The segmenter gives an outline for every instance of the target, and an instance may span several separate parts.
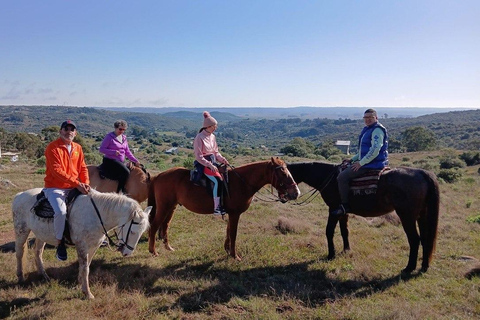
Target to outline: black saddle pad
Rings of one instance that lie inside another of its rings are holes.
[[[42,190],[37,196],[36,199],[37,200],[31,209],[32,213],[33,213],[42,218],[53,218],[54,212],[52,207]],[[78,189],[74,188],[68,194],[66,200],[67,207],[74,201],[77,196],[81,194],[81,193]]]

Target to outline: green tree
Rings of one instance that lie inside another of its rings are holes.
[[[298,137],[297,137],[293,139],[291,143],[280,150],[280,152],[294,156],[302,157],[306,157],[309,153],[312,153],[313,148],[314,148],[311,142],[305,140],[305,139]]]
[[[411,127],[402,132],[402,140],[407,152],[412,152],[429,150],[433,149],[436,145],[436,141],[434,132],[428,129],[423,127],[418,126],[416,127]]]

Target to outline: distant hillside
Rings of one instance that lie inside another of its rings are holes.
[[[185,112],[199,113],[205,110],[212,112],[227,113],[241,118],[262,119],[283,119],[290,118],[311,119],[315,118],[340,119],[358,119],[362,117],[365,107],[303,107],[281,108],[250,107],[240,108],[222,108],[216,107],[194,108],[187,108],[169,107],[157,108],[137,107],[133,108],[113,107],[97,107],[103,109],[114,111],[135,112],[161,114],[167,115],[172,113]],[[437,113],[443,113],[451,111],[461,111],[470,110],[466,108],[392,108],[380,107],[376,109],[380,118],[384,118],[385,114],[389,118],[396,117],[408,118]]]
[[[29,132],[40,133],[43,128],[58,125],[67,118],[76,122],[82,135],[102,136],[111,130],[115,119],[125,119],[132,128],[136,126],[150,133],[159,134],[173,132],[178,143],[187,145],[201,126],[203,109],[196,108],[173,110],[175,108],[161,108],[165,113],[132,112],[143,109],[124,108],[112,110],[100,108],[87,108],[48,106],[0,106],[0,128],[12,132]],[[362,115],[364,110],[359,108],[349,111],[358,114],[354,117],[348,117],[331,119],[326,116],[315,116],[304,118],[300,116],[293,116],[294,111],[316,111],[321,108],[291,108],[281,109],[292,115],[278,119],[274,117],[246,117],[226,111],[233,112],[239,108],[207,108],[220,123],[217,135],[223,146],[254,148],[264,145],[272,150],[278,150],[298,136],[316,145],[337,140],[350,140],[355,147],[356,139],[363,125]],[[391,141],[402,140],[402,132],[411,127],[419,126],[429,129],[434,133],[440,147],[448,147],[459,149],[478,150],[480,146],[480,110],[469,110],[465,111],[453,111],[424,115],[416,117],[393,117],[391,113],[380,115],[380,121],[387,127]],[[274,112],[280,108],[260,108],[256,111],[259,115],[267,111]],[[161,138],[165,141],[172,140]]]
[[[82,107],[40,106],[0,106],[0,127],[12,132],[30,132],[39,133],[43,128],[51,126],[59,126],[65,119],[70,119],[76,122],[80,132],[85,133],[94,134],[98,133],[104,134],[113,129],[113,123],[119,119],[123,119],[127,121],[130,126],[138,126],[143,128],[152,130],[156,129],[168,131],[175,131],[191,127],[195,124],[186,118],[178,117],[171,117],[159,114],[147,114],[142,113],[125,111],[111,111],[103,109]],[[201,113],[196,116],[201,118]]]

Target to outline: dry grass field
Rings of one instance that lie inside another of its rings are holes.
[[[46,283],[36,272],[33,260],[33,250],[29,250],[25,285],[17,285],[11,202],[17,192],[43,185],[43,175],[35,173],[38,168],[22,163],[2,163],[0,171],[0,318],[15,319],[65,319],[69,318],[92,319],[478,319],[480,315],[480,277],[465,278],[465,273],[479,263],[480,255],[480,223],[468,220],[480,215],[480,178],[477,166],[465,168],[463,178],[455,184],[441,183],[441,207],[436,255],[428,272],[403,278],[400,273],[408,259],[408,243],[401,226],[385,218],[366,219],[352,215],[349,222],[352,251],[347,254],[340,254],[334,261],[328,261],[325,234],[327,208],[320,197],[305,205],[283,204],[258,200],[240,218],[237,249],[243,261],[232,260],[223,250],[226,222],[219,218],[194,214],[182,208],[177,209],[169,231],[170,243],[177,251],[167,252],[157,240],[158,258],[148,254],[147,235],[143,236],[133,256],[126,259],[107,248],[98,249],[91,266],[90,285],[96,300],[85,300],[77,283],[78,266],[74,247],[68,249],[69,259],[65,262],[56,261],[53,248],[49,247],[44,252],[45,267],[52,280]],[[391,154],[392,167],[433,156],[428,154]],[[338,252],[342,248],[338,227],[335,239]],[[311,189],[301,184],[302,191],[306,193]],[[265,198],[268,190],[263,188],[261,199]]]

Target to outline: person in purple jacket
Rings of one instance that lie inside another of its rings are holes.
[[[107,177],[115,177],[119,182],[117,189],[117,193],[121,190],[125,193],[124,187],[130,173],[130,171],[124,163],[125,159],[127,158],[136,165],[139,165],[139,162],[132,153],[129,148],[127,138],[124,133],[127,128],[127,122],[124,120],[117,120],[114,124],[114,131],[107,134],[102,142],[99,150],[104,156],[102,164],[102,169]]]

